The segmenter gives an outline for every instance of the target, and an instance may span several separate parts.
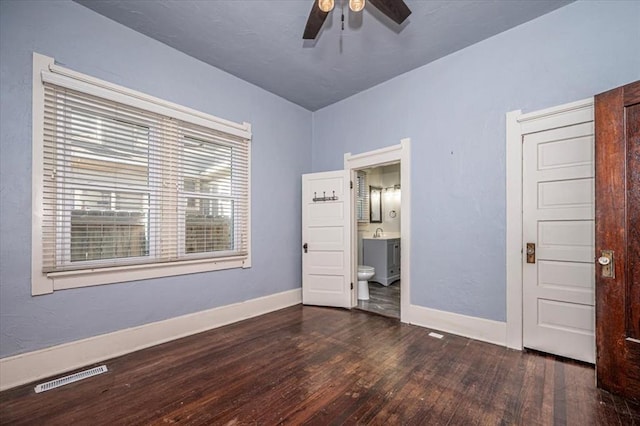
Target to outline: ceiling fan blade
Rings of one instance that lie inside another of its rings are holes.
[[[402,24],[411,13],[411,11],[408,7],[403,0],[369,0],[369,2],[384,14],[398,24]]]
[[[324,12],[319,9],[318,2],[317,0],[313,0],[313,6],[309,15],[304,32],[303,39],[310,40],[315,39],[328,15],[328,12]]]

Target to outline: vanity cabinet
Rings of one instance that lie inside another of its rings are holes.
[[[389,285],[400,278],[400,238],[385,239],[381,238],[375,239],[363,239],[363,265],[375,267],[375,276],[371,279],[385,286]]]

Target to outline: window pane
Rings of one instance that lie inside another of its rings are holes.
[[[232,161],[233,149],[228,146],[206,141],[202,141],[191,138],[184,138],[183,143],[183,161],[184,165],[183,182],[183,190],[187,193],[194,193],[214,195],[224,195],[229,196],[232,192]]]
[[[147,194],[97,191],[89,190],[75,190],[77,203],[71,213],[71,262],[94,260],[144,256],[149,255],[149,198]]]
[[[221,251],[229,251],[234,249],[233,238],[233,201],[228,199],[202,198],[189,197],[187,200],[187,207],[185,225],[185,253],[197,253]]]
[[[228,251],[234,250],[234,237],[233,233],[234,213],[234,206],[232,180],[233,148],[223,144],[198,139],[186,136],[183,140],[183,192],[186,199],[184,250],[186,254]]]
[[[74,108],[72,114],[71,124],[68,128],[67,137],[64,142],[71,168],[68,178],[83,182],[89,181],[94,184],[102,184],[114,187],[148,186],[149,142],[149,128],[140,125],[94,115]]]
[[[366,180],[366,173],[362,171],[358,171],[356,179],[356,210],[357,220],[360,222],[368,222],[369,219],[368,214],[368,196]]]
[[[65,148],[65,160],[62,168],[65,172],[65,184],[73,198],[70,219],[70,262],[144,256],[149,256],[149,128],[100,115],[81,108],[77,105],[71,105],[71,118],[64,140],[60,142]],[[122,189],[138,189],[142,192],[123,192]]]

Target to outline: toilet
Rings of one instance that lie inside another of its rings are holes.
[[[369,295],[368,280],[372,278],[375,274],[375,270],[373,267],[364,265],[358,265],[358,270],[357,274],[358,280],[358,300],[369,300]]]

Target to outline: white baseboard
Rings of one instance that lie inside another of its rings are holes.
[[[174,340],[301,303],[303,298],[301,289],[292,290],[233,304],[185,315],[68,343],[0,359],[0,391],[79,368],[169,341]]]
[[[503,346],[506,346],[506,322],[502,322],[448,312],[414,305],[410,305],[408,319],[408,323],[416,325],[478,340]]]

